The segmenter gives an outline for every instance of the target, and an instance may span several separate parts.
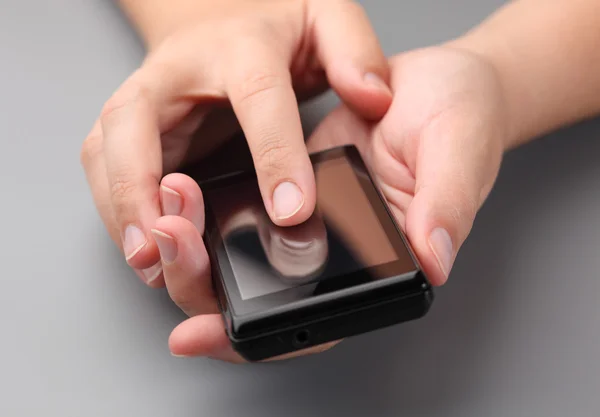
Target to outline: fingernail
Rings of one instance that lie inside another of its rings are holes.
[[[187,355],[175,354],[171,352],[171,356],[175,357],[176,358],[188,358],[191,357]]]
[[[304,203],[304,196],[298,186],[291,182],[281,182],[275,189],[273,193],[273,208],[276,219],[286,219],[297,213],[302,207]]]
[[[370,85],[375,87],[388,93],[391,93],[390,89],[386,83],[377,75],[373,73],[367,73],[364,77],[365,82]]]
[[[128,225],[125,230],[123,242],[123,247],[127,262],[128,261],[141,251],[147,243],[147,240],[145,235],[137,226],[133,225]]]
[[[146,281],[146,283],[150,283],[157,279],[161,274],[162,272],[162,265],[160,261],[159,262],[152,266],[152,267],[142,270],[142,273]]]
[[[448,232],[442,228],[436,228],[430,233],[429,244],[438,262],[440,268],[446,277],[447,277],[452,267],[453,257],[453,245],[452,240]]]
[[[172,263],[176,259],[177,255],[177,245],[173,237],[165,233],[158,230],[152,229],[153,234],[159,250],[161,258],[166,264]]]
[[[182,211],[183,203],[183,197],[176,191],[172,189],[165,186],[161,186],[161,197],[162,209],[163,215],[180,215]]]

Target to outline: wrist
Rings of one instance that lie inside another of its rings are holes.
[[[584,0],[561,2],[543,2],[539,0],[520,0],[509,3],[477,27],[456,41],[459,46],[476,54],[489,62],[498,74],[507,106],[510,133],[506,145],[508,149],[565,126],[596,116],[600,111],[600,79],[598,75],[600,64],[597,42],[600,31],[600,16],[597,12],[597,0]]]
[[[509,46],[500,38],[489,36],[485,33],[473,32],[465,35],[451,42],[451,46],[475,55],[485,63],[497,80],[499,99],[503,106],[502,111],[504,120],[505,132],[503,139],[503,146],[505,150],[510,150],[535,136],[538,132],[531,130],[531,126],[526,123],[527,116],[523,108],[524,96],[527,92],[518,76],[511,71],[511,54]]]

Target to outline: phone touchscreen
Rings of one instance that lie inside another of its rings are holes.
[[[326,158],[314,164],[317,193],[316,209],[312,217],[300,225],[291,227],[279,227],[272,223],[264,207],[255,176],[244,176],[223,186],[208,190],[205,195],[215,221],[221,247],[222,261],[227,261],[238,298],[260,309],[262,299],[264,307],[306,298],[375,280],[406,274],[408,279],[418,269],[403,239],[365,169],[355,163],[343,152],[334,157]]]

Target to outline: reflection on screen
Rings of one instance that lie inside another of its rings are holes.
[[[317,191],[317,208],[311,219],[295,227],[279,228],[271,222],[264,208],[256,180],[250,180],[223,188],[211,195],[211,201],[224,244],[242,299],[250,299],[304,285],[310,290],[317,282],[353,272],[362,269],[395,261],[398,257],[359,182],[353,169],[345,158],[322,161],[315,168]]]

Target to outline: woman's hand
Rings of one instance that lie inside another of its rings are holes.
[[[404,229],[427,275],[434,285],[441,285],[446,281],[458,251],[469,233],[477,212],[490,192],[497,176],[505,146],[510,136],[506,105],[501,81],[494,67],[481,57],[457,46],[444,46],[413,51],[396,56],[391,60],[393,101],[389,111],[379,123],[369,123],[362,120],[343,105],[326,118],[309,141],[309,150],[314,151],[347,143],[354,143],[371,169],[399,223]]]
[[[399,223],[405,230],[427,275],[435,286],[446,281],[457,253],[470,231],[476,214],[494,184],[505,147],[510,138],[505,100],[500,80],[493,66],[477,55],[457,47],[445,46],[415,51],[400,55],[391,60],[394,96],[392,106],[384,118],[378,123],[366,122],[345,106],[341,106],[324,120],[309,140],[309,150],[315,151],[350,143],[358,147],[380,186]],[[156,229],[172,237],[158,240],[162,251],[163,244],[178,245],[181,254],[171,266],[165,268],[165,276],[174,282],[202,283],[206,286],[193,297],[193,289],[181,293],[202,301],[196,310],[199,314],[178,326],[171,335],[170,346],[173,353],[189,356],[207,356],[235,362],[242,361],[229,345],[209,284],[208,261],[203,251],[200,263],[197,249],[202,244],[200,233],[187,221],[173,217],[159,218]],[[174,184],[178,177],[168,176],[163,182],[183,191],[185,186],[194,189],[194,202],[187,205],[201,212],[201,191],[192,184]],[[330,345],[315,348],[312,352],[326,350]]]
[[[322,91],[329,83],[349,107],[368,120],[383,117],[391,102],[388,65],[365,13],[357,3],[347,0],[236,0],[220,2],[218,9],[201,1],[176,0],[164,8],[165,2],[122,0],[147,41],[150,51],[142,66],[118,89],[106,104],[97,123],[83,145],[82,160],[97,207],[114,241],[123,249],[126,260],[146,283],[156,288],[165,284],[156,243],[150,231],[162,215],[178,215],[191,209],[186,206],[185,193],[159,187],[161,179],[219,143],[189,140],[190,136],[214,108],[231,105],[247,138],[257,172],[262,196],[269,216],[280,227],[305,221],[313,212],[315,201],[314,177],[303,138],[297,101]],[[222,129],[234,128],[238,125],[232,118]],[[192,221],[201,230],[199,210]]]

